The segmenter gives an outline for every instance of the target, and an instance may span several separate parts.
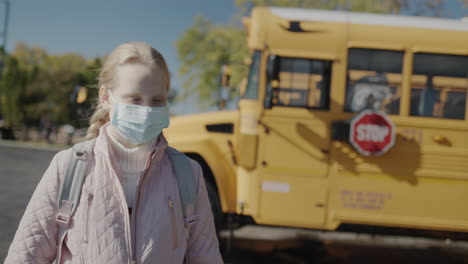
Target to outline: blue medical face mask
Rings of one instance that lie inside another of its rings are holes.
[[[163,128],[167,128],[169,125],[169,111],[167,106],[163,107],[147,107],[125,104],[116,102],[109,90],[108,91],[109,93],[114,105],[113,114],[111,118],[111,125],[117,128],[122,136],[131,143],[136,144],[142,144],[158,136],[161,132]]]

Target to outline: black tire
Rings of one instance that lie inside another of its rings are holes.
[[[219,198],[218,194],[216,190],[212,184],[209,181],[205,180],[209,199],[210,200],[211,208],[214,219],[216,230],[218,237],[221,230],[223,228],[224,218]]]

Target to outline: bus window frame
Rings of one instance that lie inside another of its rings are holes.
[[[263,52],[260,50],[254,50],[251,54],[251,59],[252,61],[249,67],[247,75],[247,82],[246,89],[244,93],[241,97],[240,99],[243,100],[258,100],[260,96],[261,74],[262,76],[262,64]],[[251,88],[252,80],[252,75],[253,69],[257,64],[256,71],[256,76],[257,80],[256,81],[256,92],[254,97],[247,97],[248,91],[252,91],[253,89],[248,90]]]
[[[468,122],[468,72],[465,79],[466,83],[465,102],[465,108],[464,119],[459,119],[442,117],[430,116],[411,115],[411,97],[413,81],[415,60],[415,56],[418,54],[446,55],[453,56],[461,56],[468,57],[468,51],[448,49],[434,49],[418,47],[413,47],[413,48],[405,52],[405,56],[409,56],[408,60],[409,66],[404,61],[404,67],[407,66],[411,69],[407,76],[405,76],[405,85],[404,90],[407,90],[407,96],[406,100],[408,101],[405,111],[407,113],[406,117],[414,119],[433,120],[439,121],[442,120],[450,122]],[[400,109],[400,113],[404,105],[401,102]]]
[[[325,111],[330,112],[331,108],[331,94],[333,74],[333,69],[335,60],[324,59],[320,59],[308,57],[286,56],[281,56],[277,54],[269,54],[268,58],[268,62],[275,63],[274,67],[280,67],[281,61],[284,58],[291,59],[295,59],[312,60],[319,61],[323,63],[324,71],[328,73],[328,79],[327,77],[328,87],[320,98],[320,101],[325,100],[324,106],[314,106],[288,105],[274,104],[273,101],[274,98],[273,93],[274,89],[295,89],[293,88],[288,88],[272,87],[272,82],[276,80],[279,84],[279,79],[280,69],[272,69],[272,65],[267,65],[266,68],[271,72],[277,72],[277,76],[272,77],[265,71],[267,82],[265,86],[265,90],[264,109],[270,109],[274,107],[287,108],[305,109],[310,110]],[[274,57],[276,60],[269,60]]]
[[[344,98],[342,107],[340,107],[340,112],[348,114],[357,114],[360,112],[349,111],[351,110],[346,110],[347,99],[348,93],[348,85],[350,81],[349,70],[350,56],[350,52],[352,49],[369,50],[379,51],[398,52],[402,53],[401,64],[401,72],[399,73],[401,76],[400,91],[399,106],[397,109],[397,113],[386,113],[386,115],[396,117],[400,117],[405,115],[405,111],[402,111],[402,106],[404,105],[406,84],[407,80],[406,64],[407,56],[409,55],[407,50],[403,49],[403,45],[375,45],[375,43],[365,45],[365,43],[359,43],[351,42],[346,46],[346,50],[345,59],[346,64],[344,65],[345,69],[345,82],[343,88],[343,94]]]

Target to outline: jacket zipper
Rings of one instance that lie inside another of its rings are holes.
[[[128,248],[129,255],[131,264],[135,264],[136,262],[134,261],[133,252],[132,242],[131,235],[132,237],[131,230],[131,226],[129,214],[128,210],[128,206],[123,189],[122,182],[121,184],[122,179],[119,177],[117,173],[115,173],[115,177],[119,180],[117,180],[118,184],[115,185],[117,185],[117,189],[119,193],[123,200],[124,206],[124,211],[126,211],[125,216],[125,225],[127,226],[126,231],[126,236]]]
[[[173,238],[173,249],[178,248],[178,237],[176,217],[175,213],[174,204],[170,196],[168,199],[169,210],[170,208],[172,219]]]
[[[84,243],[88,243],[89,230],[90,220],[89,222],[89,217],[91,206],[93,199],[94,195],[90,193],[89,195],[88,193],[87,204],[87,209],[85,219],[86,226],[84,239]]]
[[[140,180],[137,187],[136,201],[134,203],[133,210],[132,208],[131,222],[133,226],[133,232],[131,232],[131,238],[132,258],[131,264],[136,264],[136,247],[137,249],[136,240],[136,236],[137,228],[136,217],[137,213],[140,203],[140,191],[142,183],[145,179],[149,169],[151,165],[152,160],[154,156],[154,152],[153,152],[148,155],[147,163],[145,167],[144,171]]]

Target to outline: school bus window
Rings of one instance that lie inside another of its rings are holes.
[[[248,77],[248,81],[246,90],[243,96],[244,99],[257,99],[258,97],[259,70],[260,66],[261,52],[259,51],[255,51],[252,56],[252,62],[250,65]]]
[[[415,116],[419,116],[454,119],[465,119],[466,93],[468,86],[468,56],[447,55],[443,54],[416,53],[414,56],[413,75],[411,79],[411,92],[410,115]]]
[[[302,107],[317,109],[328,109],[329,94],[331,74],[331,61],[296,58],[289,58],[281,57],[279,64],[279,82],[273,88],[273,92],[272,105],[279,106]]]
[[[367,109],[382,111],[388,114],[399,114],[399,109],[401,92],[402,78],[403,52],[397,51],[353,48],[349,50],[346,94],[344,110],[348,112],[358,112]]]

